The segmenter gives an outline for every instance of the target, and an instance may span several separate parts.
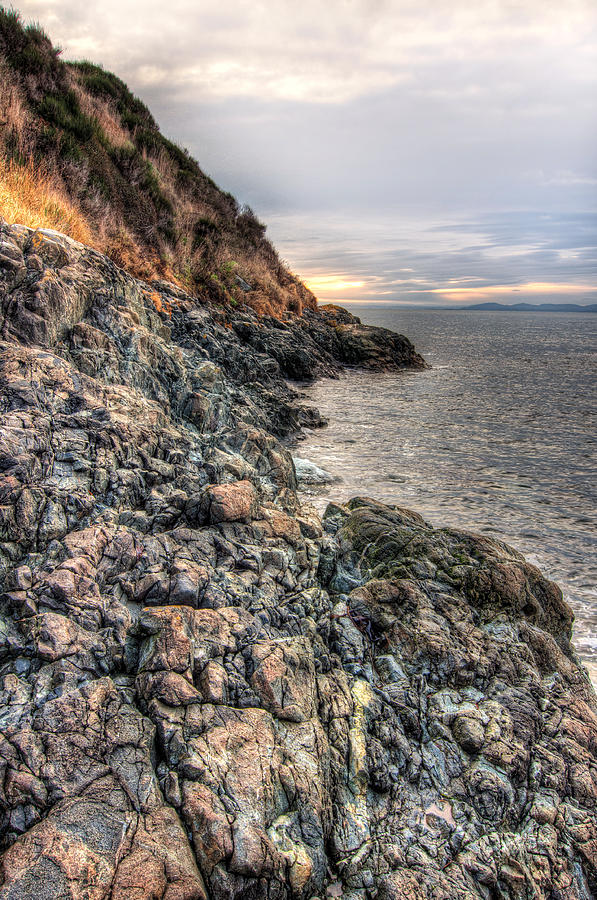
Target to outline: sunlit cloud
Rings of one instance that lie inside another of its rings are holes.
[[[482,79],[454,84],[449,81],[425,82],[424,70],[449,62],[452,67],[480,63],[484,66],[513,57],[554,52],[574,46],[577,51],[571,63],[576,79],[589,77],[591,38],[585,27],[591,8],[591,0],[570,0],[564,5],[545,0],[529,0],[523,5],[481,0],[474,4],[463,2],[390,2],[311,0],[256,3],[251,0],[170,0],[166,16],[162,0],[104,0],[81,5],[73,0],[24,0],[18,5],[23,12],[44,22],[69,56],[92,55],[130,75],[137,73],[140,84],[153,84],[157,73],[172,93],[190,88],[218,98],[224,95],[340,103],[408,81],[436,99],[455,91],[462,97],[486,94],[490,86]],[[506,89],[517,89],[514,73],[510,79],[501,79]],[[146,82],[148,58],[153,62],[152,80]]]
[[[327,275],[313,278],[307,278],[305,282],[308,288],[317,295],[324,293],[351,290],[361,288],[365,285],[365,281],[352,281],[341,278],[335,275]]]
[[[584,246],[588,236],[597,234],[597,217],[584,215],[545,218],[541,215],[511,214],[476,222],[454,220],[439,227],[433,220],[395,220],[392,230],[385,218],[355,224],[352,232],[341,231],[340,223],[325,221],[322,226],[328,240],[313,232],[313,221],[304,217],[292,217],[283,229],[281,218],[274,220],[277,242],[298,264],[298,272],[306,277],[315,293],[325,302],[388,302],[434,306],[456,302],[471,303],[488,300],[597,303],[597,248]],[[563,233],[566,237],[567,247],[559,247]],[[361,285],[346,290],[342,284]]]
[[[439,288],[427,289],[426,293],[441,295],[444,299],[454,302],[474,302],[489,301],[495,299],[511,298],[513,294],[520,294],[534,299],[547,297],[551,299],[562,298],[578,295],[584,297],[593,293],[597,293],[597,284],[573,284],[542,282],[531,282],[514,286],[510,285],[491,285],[480,288],[476,287],[446,288]],[[522,298],[517,296],[514,302],[519,302]],[[415,289],[406,293],[416,293]]]

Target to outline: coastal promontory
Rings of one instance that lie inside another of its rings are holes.
[[[465,531],[431,527],[417,513],[361,496],[317,514],[298,485],[334,477],[289,449],[302,430],[327,424],[304,394],[304,385],[352,367],[415,377],[427,365],[407,337],[367,325],[336,305],[318,306],[315,296],[280,259],[254,212],[217,187],[185,150],[163,136],[150,112],[120,79],[91,62],[66,63],[38,25],[24,26],[17,13],[0,8],[0,847],[0,900],[589,900],[597,895],[597,700],[571,645],[572,614],[559,589],[507,544]]]
[[[407,339],[365,326],[338,308],[268,318],[245,306],[217,308],[169,283],[139,281],[100,253],[56,233],[3,224],[0,237],[1,374],[0,487],[2,595],[0,637],[2,854],[0,858],[0,898],[20,898],[393,898],[588,898],[597,892],[597,726],[595,696],[570,644],[571,614],[558,588],[506,544],[465,532],[431,528],[417,514],[364,498],[328,508],[323,520],[300,500],[292,458],[281,438],[322,423],[296,383],[353,364],[396,369],[425,365]]]

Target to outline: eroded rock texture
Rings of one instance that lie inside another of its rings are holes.
[[[136,900],[210,898],[534,898],[584,900],[597,894],[597,724],[594,695],[569,646],[571,617],[558,589],[504,544],[464,533],[429,528],[417,515],[364,500],[329,509],[323,522],[299,502],[292,459],[277,438],[319,418],[283,380],[335,373],[343,363],[390,367],[425,365],[406,340],[363,326],[338,308],[279,323],[243,310],[211,311],[172,286],[139,283],[99,255],[56,235],[2,226],[0,240],[1,311],[0,559],[3,595],[0,607],[0,897]]]

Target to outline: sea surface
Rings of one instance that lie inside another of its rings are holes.
[[[305,390],[309,398],[329,420],[328,428],[311,431],[292,451],[311,460],[341,480],[321,488],[308,489],[309,497],[321,511],[329,500],[342,501],[359,494],[414,509],[433,525],[463,527],[508,541],[560,585],[575,614],[574,643],[597,685],[597,314],[434,311],[352,305],[348,308],[365,323],[383,326],[407,335],[433,368],[427,371],[375,374],[349,370],[338,379],[322,379]]]

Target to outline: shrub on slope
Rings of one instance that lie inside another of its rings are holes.
[[[39,25],[24,25],[17,13],[0,7],[0,150],[2,186],[0,212],[8,221],[57,228],[95,246],[138,277],[170,279],[218,304],[247,302],[259,311],[277,314],[315,306],[315,298],[299,279],[286,269],[265,234],[265,227],[248,207],[240,207],[233,196],[219,189],[187,152],[162,135],[149,110],[118,77],[91,62],[65,63]]]

